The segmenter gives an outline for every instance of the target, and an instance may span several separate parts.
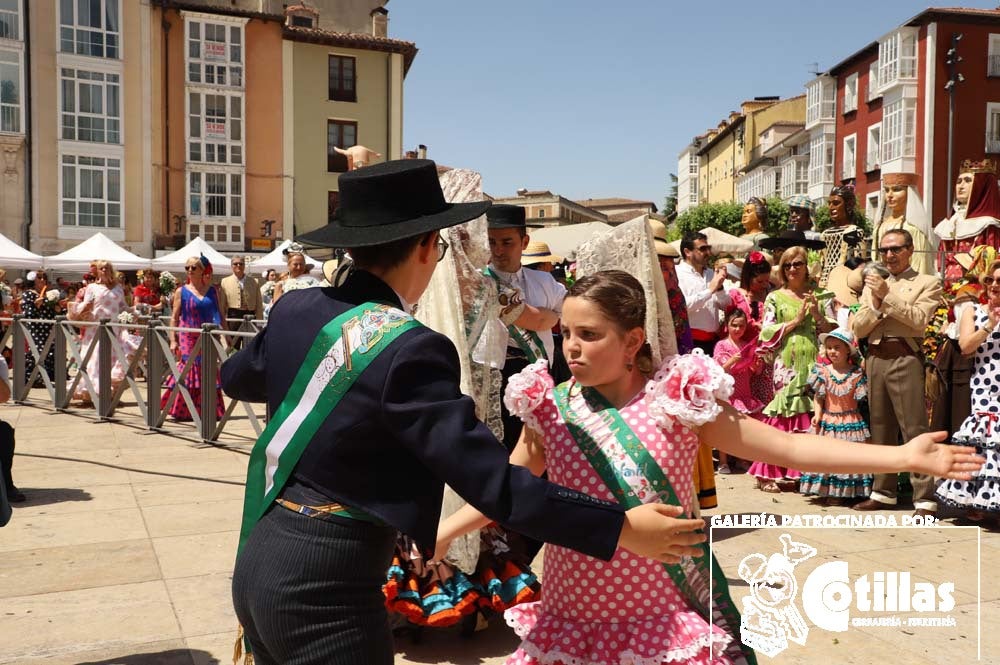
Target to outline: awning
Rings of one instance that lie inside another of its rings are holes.
[[[152,260],[152,267],[159,272],[164,270],[172,272],[183,271],[186,261],[190,258],[197,258],[203,254],[212,265],[213,273],[227,275],[232,273],[231,259],[223,255],[213,248],[198,235],[182,248]]]
[[[116,270],[135,270],[149,268],[152,260],[135,255],[118,245],[98,231],[93,236],[76,246],[57,255],[44,257],[43,263],[46,268],[54,270],[77,271],[87,271],[94,260],[105,260],[110,261]]]
[[[591,239],[595,234],[607,232],[615,228],[602,222],[586,222],[538,229],[528,229],[530,237],[535,240],[544,241],[554,253],[570,258],[575,257],[575,251],[578,246]]]
[[[43,266],[43,257],[25,249],[1,234],[0,235],[0,267],[7,269],[13,268],[30,269],[37,269]]]

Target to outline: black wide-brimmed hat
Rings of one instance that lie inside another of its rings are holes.
[[[382,244],[453,226],[480,217],[490,206],[490,202],[450,203],[445,201],[438,177],[435,163],[430,160],[407,159],[390,161],[344,173],[338,178],[340,202],[331,222],[320,228],[296,237],[296,241],[313,246],[341,248],[355,248]]]
[[[487,216],[488,228],[493,229],[517,228],[526,229],[526,215],[525,210],[522,206],[506,204],[494,204],[487,212]]]
[[[799,246],[809,249],[822,249],[826,247],[826,243],[822,240],[807,238],[804,232],[799,230],[784,230],[776,236],[762,239],[758,241],[758,246],[763,249],[786,249],[795,246]]]

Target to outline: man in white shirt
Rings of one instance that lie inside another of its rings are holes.
[[[558,322],[566,289],[546,272],[521,268],[522,254],[529,242],[525,220],[524,208],[513,205],[495,204],[487,211],[488,229],[491,258],[487,273],[503,285],[514,289],[525,305],[524,311],[508,329],[510,333],[506,361],[502,370],[504,391],[509,378],[536,360],[544,358],[551,364],[554,357],[554,347],[551,329]],[[510,414],[502,403],[502,413],[504,428],[504,444],[511,450],[515,447],[523,426],[520,419]]]
[[[700,233],[687,233],[681,241],[681,251],[684,259],[676,268],[679,285],[686,301],[694,346],[701,349],[708,355],[712,355],[715,344],[719,337],[720,321],[720,314],[732,301],[724,291],[725,269],[712,271],[708,266],[712,247],[707,243],[707,235]]]

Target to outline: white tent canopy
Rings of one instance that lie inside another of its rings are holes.
[[[547,243],[551,251],[559,255],[569,258],[574,258],[576,247],[591,239],[595,234],[609,232],[613,227],[602,222],[586,222],[538,229],[527,229],[532,240],[541,241]]]
[[[28,269],[35,269],[40,268],[43,264],[43,257],[28,251],[6,237],[0,234],[0,267],[7,269],[15,268]]]
[[[247,271],[259,275],[267,270],[273,269],[279,272],[287,271],[287,257],[281,252],[292,244],[292,240],[286,239],[273,250],[269,253],[253,261],[253,263],[247,266]],[[314,267],[310,274],[321,278],[323,261],[312,258],[308,254],[304,254],[307,265],[311,263]]]
[[[712,253],[717,255],[724,253],[740,256],[749,252],[754,246],[753,241],[732,235],[713,227],[707,227],[699,231],[707,236],[707,242],[712,248]],[[680,248],[681,240],[677,239],[669,244],[676,249],[678,253],[682,255]]]
[[[158,271],[167,271],[174,272],[183,271],[186,261],[190,258],[197,258],[203,254],[209,261],[215,274],[227,275],[232,273],[231,260],[213,248],[198,235],[184,247],[164,256],[152,260],[152,267]]]
[[[54,256],[44,257],[44,266],[49,269],[71,271],[84,271],[88,270],[92,261],[97,260],[105,260],[110,261],[116,270],[136,270],[150,267],[150,259],[138,256],[121,247],[98,231],[93,236],[72,248]]]

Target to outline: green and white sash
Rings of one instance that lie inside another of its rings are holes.
[[[401,334],[422,324],[403,311],[385,304],[366,302],[342,314],[323,327],[315,339],[288,392],[252,449],[249,462],[239,546],[240,552],[253,528],[278,497],[309,442],[336,406],[372,361]]]
[[[517,345],[524,353],[529,363],[533,363],[540,359],[544,359],[548,360],[543,341],[535,331],[525,330],[511,323],[507,328],[510,335]],[[499,284],[505,284],[501,279],[489,265],[484,270],[484,274],[492,278]]]
[[[614,407],[598,392],[590,388],[580,388],[571,381],[554,388],[555,403],[572,436],[589,462],[622,506],[627,509],[654,502],[675,505],[681,505],[663,470]],[[740,614],[730,596],[725,576],[707,543],[700,543],[703,555],[696,558],[686,557],[678,564],[663,564],[670,577],[689,603],[706,621],[719,627],[733,638],[725,652],[735,662],[757,663],[754,651],[740,642]]]

